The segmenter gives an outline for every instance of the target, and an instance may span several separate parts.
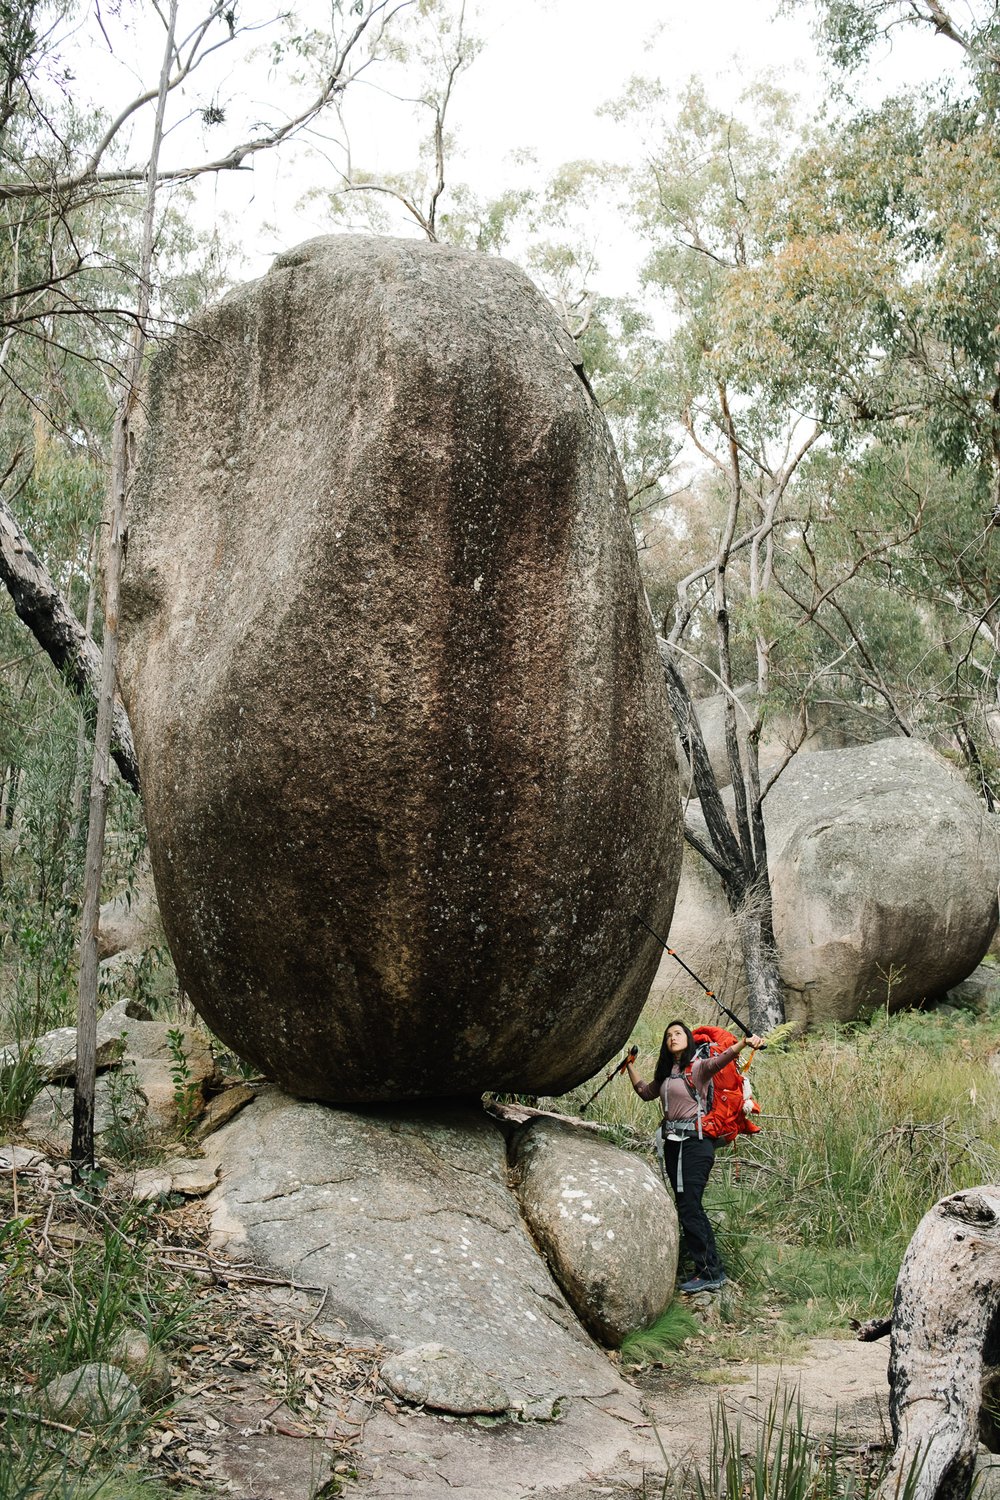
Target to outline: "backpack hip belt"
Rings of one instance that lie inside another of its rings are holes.
[[[670,1120],[665,1116],[661,1120],[661,1129],[665,1139],[672,1135],[683,1136],[694,1134],[700,1134],[699,1126],[700,1122],[696,1119]]]

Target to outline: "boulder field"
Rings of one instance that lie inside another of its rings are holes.
[[[139,757],[157,899],[181,985],[216,1034],[296,1096],[348,1103],[507,1091],[556,1094],[590,1076],[626,1040],[655,973],[659,949],[634,916],[662,931],[670,920],[680,863],[680,823],[668,711],[616,457],[572,342],[536,288],[511,264],[438,245],[349,236],[307,242],[163,344],[153,363],[131,515],[121,619],[121,682]]]

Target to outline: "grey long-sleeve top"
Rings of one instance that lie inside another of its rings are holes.
[[[654,1100],[659,1093],[665,1120],[690,1120],[698,1118],[698,1107],[684,1076],[675,1064],[659,1090],[651,1083],[640,1081],[634,1085],[636,1093],[643,1099]],[[707,1109],[706,1095],[708,1082],[720,1069],[739,1055],[741,1048],[740,1043],[736,1043],[717,1055],[706,1058],[695,1058],[692,1064],[692,1084],[702,1101],[702,1113]]]

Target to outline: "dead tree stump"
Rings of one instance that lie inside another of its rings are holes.
[[[996,1450],[997,1420],[983,1410],[984,1392],[989,1400],[1000,1360],[1000,1186],[979,1186],[942,1199],[923,1217],[906,1252],[895,1290],[889,1371],[891,1420],[895,1447],[891,1467],[878,1493],[880,1500],[967,1500],[971,1488],[980,1437]],[[919,1474],[908,1488],[907,1478],[919,1465]]]

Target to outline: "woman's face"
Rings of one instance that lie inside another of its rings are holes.
[[[667,1048],[672,1056],[678,1057],[686,1050],[688,1043],[687,1033],[682,1026],[674,1024],[668,1027],[665,1034]]]

